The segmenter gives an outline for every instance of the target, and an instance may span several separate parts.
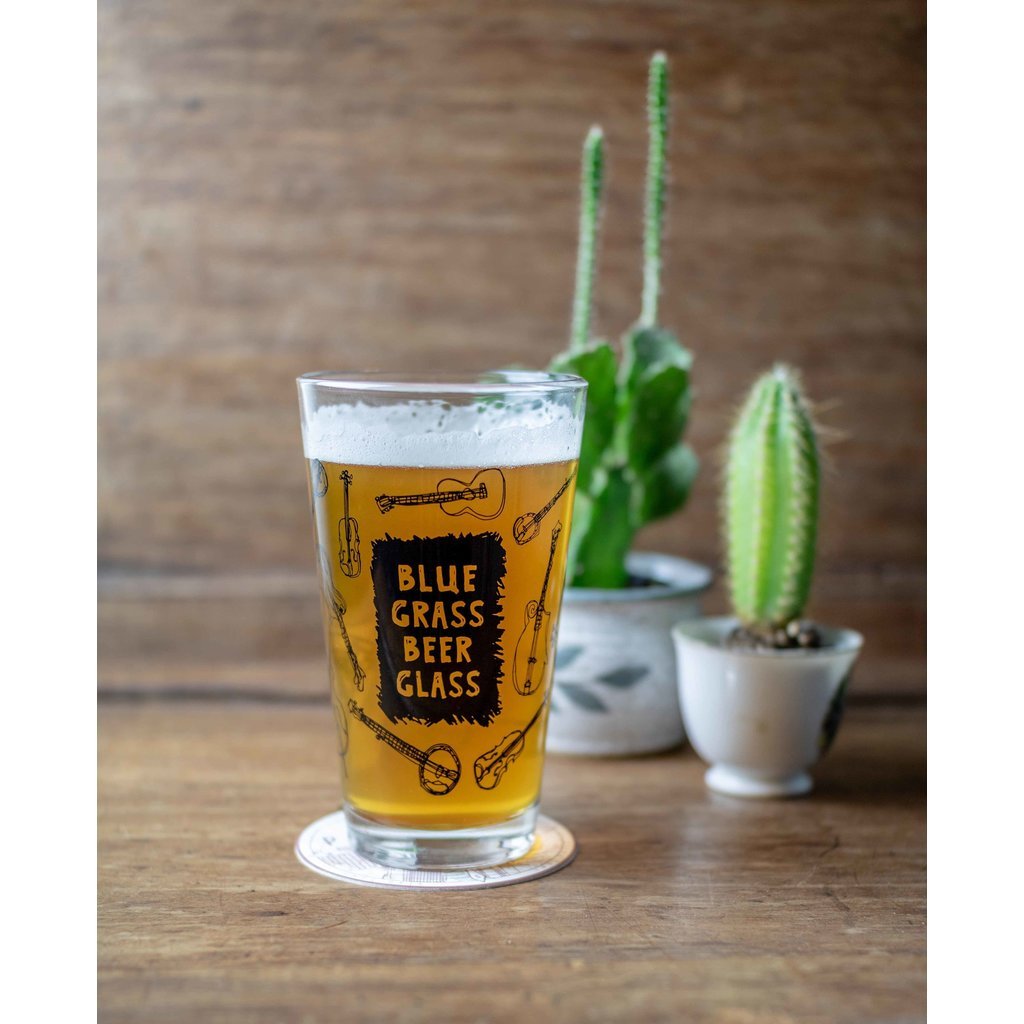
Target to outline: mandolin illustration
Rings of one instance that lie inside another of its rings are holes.
[[[545,625],[550,625],[550,614],[545,607],[546,595],[557,542],[562,527],[559,521],[552,531],[549,557],[539,600],[529,602],[526,608],[524,629],[517,643],[513,665],[513,683],[516,691],[522,695],[529,695],[542,683],[547,660],[547,644],[541,644],[541,633],[545,631]]]
[[[358,525],[357,520],[349,515],[349,488],[352,481],[352,474],[346,469],[340,476],[344,486],[344,515],[338,524],[339,560],[341,571],[347,576],[351,578],[357,577],[361,571],[361,562]]]
[[[453,790],[461,777],[461,763],[455,750],[447,744],[438,743],[423,751],[404,741],[366,715],[353,699],[348,704],[350,713],[373,731],[379,739],[419,766],[419,779],[421,787],[430,795],[445,795]]]
[[[538,707],[533,716],[524,728],[514,730],[503,738],[499,743],[476,759],[474,763],[474,775],[477,785],[481,788],[489,790],[494,789],[500,782],[507,770],[524,750],[526,735],[539,718],[547,701],[546,697]]]
[[[513,526],[513,536],[516,543],[520,545],[524,545],[537,536],[540,530],[540,524],[543,519],[566,490],[575,476],[575,469],[559,488],[549,502],[540,510],[536,513],[525,513],[517,518]]]
[[[330,561],[325,550],[321,547],[320,552],[322,589],[324,597],[332,611],[339,626],[342,638],[347,650],[354,672],[354,680],[357,690],[362,691],[364,686],[365,673],[359,664],[356,654],[350,640],[344,619],[344,615],[347,609],[343,596],[333,583]]]
[[[483,520],[495,519],[504,509],[506,492],[505,479],[500,469],[490,468],[479,471],[469,483],[453,478],[442,479],[434,492],[408,495],[380,495],[375,499],[381,513],[387,513],[397,505],[417,506],[437,503],[446,514],[456,516],[469,513]]]

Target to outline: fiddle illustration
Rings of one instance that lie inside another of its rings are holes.
[[[344,486],[344,514],[338,525],[339,553],[339,560],[341,571],[350,578],[359,576],[361,570],[361,561],[358,525],[357,520],[349,514],[349,488],[352,481],[352,474],[346,469],[340,476]]]
[[[524,628],[517,644],[513,666],[513,684],[519,694],[528,695],[536,690],[543,680],[547,659],[547,646],[540,643],[545,624],[550,624],[550,613],[546,610],[545,601],[557,541],[562,528],[560,521],[552,531],[550,552],[539,601],[530,601],[526,607]]]
[[[509,768],[524,750],[526,735],[538,720],[547,702],[546,698],[538,707],[533,716],[524,728],[514,730],[503,738],[499,743],[476,759],[474,763],[474,776],[477,784],[480,788],[488,790],[494,789],[500,782]]]

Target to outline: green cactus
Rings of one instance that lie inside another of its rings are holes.
[[[681,440],[689,416],[691,355],[670,332],[657,325],[664,212],[668,115],[668,70],[666,56],[660,52],[651,59],[648,92],[649,144],[644,225],[642,302],[640,319],[623,337],[621,363],[610,343],[589,337],[604,162],[603,136],[599,128],[592,128],[583,146],[579,245],[570,348],[551,362],[551,370],[579,374],[589,385],[569,555],[567,579],[577,587],[617,588],[628,584],[625,559],[637,530],[648,522],[671,514],[685,503],[698,469],[697,457]]]
[[[731,602],[735,613],[746,628],[760,630],[779,628],[800,617],[808,596],[814,564],[818,513],[820,468],[816,433],[797,375],[792,369],[779,364],[755,382],[730,434],[726,477],[724,518]]]

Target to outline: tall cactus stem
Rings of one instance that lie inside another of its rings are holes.
[[[818,449],[814,426],[796,373],[781,364],[755,382],[730,435],[725,496],[725,524],[731,601],[735,612],[745,625],[763,628],[781,626],[800,616],[807,601],[815,557],[820,477]]]
[[[647,327],[654,326],[657,322],[662,256],[662,236],[665,202],[666,155],[668,128],[668,67],[666,55],[659,51],[651,58],[648,83],[648,153],[644,223],[644,262],[642,307],[640,324]]]
[[[570,344],[570,351],[582,349],[588,342],[592,315],[597,243],[604,174],[604,161],[603,132],[599,126],[592,126],[583,144],[581,179],[579,234]]]

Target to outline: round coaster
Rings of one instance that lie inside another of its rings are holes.
[[[567,866],[575,857],[577,850],[574,836],[565,826],[543,815],[538,816],[533,847],[527,854],[515,861],[494,867],[471,869],[425,870],[389,867],[367,860],[351,848],[343,811],[336,811],[306,826],[296,843],[295,852],[300,863],[318,873],[334,879],[365,886],[411,890],[466,890],[514,884],[541,877]]]

